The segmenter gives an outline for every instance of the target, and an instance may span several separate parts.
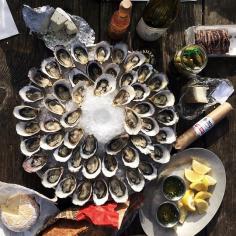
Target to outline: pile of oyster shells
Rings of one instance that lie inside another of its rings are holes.
[[[36,172],[41,176],[43,186],[50,188],[55,188],[56,197],[65,198],[71,195],[73,204],[81,206],[92,199],[96,205],[102,205],[111,198],[118,203],[127,201],[129,193],[135,192],[141,192],[147,182],[157,177],[157,166],[169,162],[171,144],[177,139],[173,127],[178,122],[178,117],[173,107],[175,100],[174,96],[167,88],[168,80],[165,74],[159,73],[149,64],[147,64],[145,56],[138,51],[128,52],[127,44],[121,43],[112,46],[106,42],[101,42],[87,49],[82,43],[77,43],[68,48],[61,46],[56,46],[54,50],[54,56],[43,60],[40,68],[31,68],[28,75],[30,83],[19,91],[23,104],[14,108],[14,115],[19,121],[16,126],[17,133],[22,137],[20,147],[23,154],[27,156],[22,167],[29,173]],[[98,151],[99,142],[93,134],[86,133],[80,126],[80,119],[83,112],[82,105],[88,88],[93,89],[94,96],[106,96],[111,93],[115,93],[113,105],[124,109],[124,128],[125,132],[115,137],[106,144],[103,152]]]

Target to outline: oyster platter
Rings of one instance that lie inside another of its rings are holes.
[[[30,173],[36,172],[41,179],[43,187],[55,189],[55,195],[59,198],[71,197],[73,204],[81,206],[92,200],[97,205],[102,205],[109,200],[113,200],[118,203],[126,202],[131,193],[142,191],[146,183],[156,178],[160,165],[169,162],[171,146],[176,141],[175,125],[178,121],[178,117],[174,109],[175,97],[168,89],[168,80],[166,75],[155,70],[142,53],[138,51],[129,52],[126,43],[119,43],[113,46],[103,41],[87,48],[79,42],[67,47],[59,45],[54,48],[54,56],[43,60],[39,68],[31,68],[28,73],[29,84],[20,89],[19,94],[23,102],[13,110],[14,116],[19,120],[16,126],[16,133],[21,136],[20,150],[26,157],[23,166],[24,170]]]

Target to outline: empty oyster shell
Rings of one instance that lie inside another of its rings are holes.
[[[30,69],[28,73],[28,76],[31,81],[38,86],[42,88],[44,88],[52,86],[52,82],[51,81],[47,76],[47,75],[42,72],[41,70],[34,67]]]
[[[42,176],[42,185],[47,188],[52,188],[56,186],[59,182],[64,171],[64,168],[62,167],[55,167],[57,168],[52,168],[47,170]]]
[[[99,43],[98,43],[95,48],[95,60],[96,60],[101,63],[103,63],[109,59],[111,52],[111,47],[108,42],[103,41]]]
[[[163,164],[168,163],[170,159],[170,153],[168,149],[163,145],[159,144],[155,144],[153,145],[154,149],[151,153],[150,156],[155,162]]]
[[[74,149],[78,144],[81,140],[84,135],[84,133],[83,129],[79,128],[75,128],[71,130],[66,133],[64,140],[64,145],[71,149]]]
[[[120,66],[114,63],[110,63],[106,65],[104,69],[104,73],[107,74],[108,74],[114,77],[115,78],[117,78],[120,72]]]
[[[149,64],[145,63],[146,64],[141,65],[138,70],[138,81],[141,83],[143,83],[152,75],[153,71],[153,66]]]
[[[67,102],[71,100],[71,92],[70,83],[64,79],[61,79],[54,83],[53,87],[53,91],[56,97],[63,102]]]
[[[80,62],[79,63],[84,65],[88,63],[89,58],[88,57],[88,52],[86,47],[82,44],[77,42],[78,43],[72,44],[71,48],[71,52],[72,56],[76,62]]]
[[[41,70],[47,75],[51,78],[55,79],[59,79],[61,76],[61,72],[60,67],[55,58],[53,57],[49,57],[51,58],[48,58],[42,61],[41,66]]]
[[[114,155],[118,154],[128,143],[129,139],[129,135],[127,134],[122,134],[120,135],[119,135],[115,137],[107,143],[106,148],[106,150],[107,154]]]
[[[144,84],[136,83],[131,86],[134,88],[135,92],[135,96],[133,100],[136,101],[142,101],[146,99],[150,94],[150,89]]]
[[[49,157],[45,154],[41,153],[37,153],[30,157],[27,157],[25,161],[23,162],[22,166],[26,172],[31,173],[36,172],[40,170],[46,165],[48,158]]]
[[[140,150],[141,153],[146,154],[150,154],[153,149],[152,145],[151,144],[151,140],[149,136],[145,135],[140,133],[140,134],[133,136],[131,136],[131,141],[135,147],[139,150]]]
[[[172,128],[168,127],[163,127],[161,128],[160,128],[159,132],[156,136],[156,139],[158,143],[165,144],[171,144],[175,142],[176,140],[176,134]]]
[[[64,135],[61,133],[51,133],[53,134],[48,134],[41,137],[40,143],[40,147],[45,150],[52,150],[60,146],[62,143],[64,139]]]
[[[119,86],[121,87],[128,86],[134,84],[137,80],[138,76],[136,71],[131,70],[131,71],[126,72],[120,77],[119,82]]]
[[[141,102],[137,104],[132,108],[140,117],[147,117],[151,116],[155,113],[155,109],[153,105],[151,103],[147,102]]]
[[[142,127],[141,131],[145,134],[149,136],[154,136],[158,134],[159,130],[159,126],[157,122],[154,118],[150,117],[145,117],[143,118],[142,119]]]
[[[103,96],[113,92],[116,88],[116,80],[113,76],[106,74],[104,74],[97,78],[97,79],[95,83],[94,94],[94,95],[99,96]]]
[[[69,171],[75,173],[79,171],[81,169],[82,165],[82,158],[81,158],[79,149],[75,149],[72,154],[72,156],[69,160],[68,163],[68,167]]]
[[[89,179],[93,179],[97,177],[101,172],[101,162],[100,158],[97,157],[97,156],[93,156],[91,157],[84,162],[82,172],[85,178]]]
[[[125,120],[124,127],[127,133],[131,135],[135,135],[138,134],[142,127],[142,122],[138,115],[130,108],[125,108]]]
[[[175,98],[173,94],[174,93],[172,93],[168,90],[164,90],[160,91],[151,97],[150,99],[154,104],[155,106],[159,108],[163,108],[171,106],[173,106],[175,102]]]
[[[113,105],[116,106],[120,106],[125,105],[129,103],[133,100],[135,96],[135,92],[133,87],[129,86],[125,86],[127,87],[122,87],[115,96],[113,101]]]
[[[72,150],[65,146],[66,145],[61,145],[60,147],[56,149],[53,153],[53,155],[56,161],[61,162],[67,162],[70,158],[72,154]]]
[[[79,81],[73,89],[72,94],[72,98],[73,102],[77,103],[80,107],[81,106],[84,100],[86,89],[86,85],[87,83],[83,81],[80,81],[80,83]]]
[[[54,55],[57,60],[63,67],[68,68],[73,67],[75,66],[72,58],[70,54],[64,46],[59,45],[54,48]]]
[[[75,191],[76,187],[76,180],[74,176],[72,175],[68,175],[60,181],[56,188],[56,189],[55,193],[57,197],[61,198],[65,198],[69,196]]]
[[[157,176],[157,170],[151,163],[147,162],[140,162],[138,167],[140,171],[144,177],[146,179],[150,181],[156,178]]]
[[[16,106],[13,111],[13,115],[18,119],[26,121],[28,120],[32,120],[36,118],[37,117],[39,113],[39,109],[29,106],[23,105],[19,105],[21,106]]]
[[[20,122],[16,124],[16,130],[17,134],[21,136],[26,137],[32,136],[36,134],[40,131],[40,127],[38,122],[34,121],[29,121],[27,122]]]
[[[132,189],[136,192],[139,192],[143,190],[145,183],[145,181],[143,175],[137,170],[139,169],[132,169],[130,168],[126,170],[126,176],[128,183]]]
[[[92,183],[87,180],[86,180],[79,183],[78,186],[73,195],[72,202],[75,205],[83,206],[84,204],[88,202],[92,194]]]
[[[90,79],[94,81],[101,75],[102,75],[103,71],[102,67],[98,62],[94,61],[90,61],[87,66],[87,74],[88,74]]]
[[[115,157],[116,156],[109,155],[105,155],[103,159],[102,166],[102,170],[103,174],[107,177],[111,177],[115,175],[118,168],[118,163]]]
[[[118,43],[113,47],[112,54],[112,59],[113,63],[120,64],[124,61],[127,56],[128,52],[128,48],[127,44],[123,43]]]
[[[108,199],[108,191],[107,182],[106,184],[105,180],[99,179],[97,179],[93,185],[93,200],[96,205],[103,205]]]
[[[98,145],[97,139],[92,135],[88,135],[84,140],[81,146],[80,147],[80,153],[82,158],[87,159],[94,155],[96,153]]]
[[[69,79],[72,85],[72,87],[73,87],[79,83],[80,82],[85,82],[86,86],[90,86],[94,84],[94,82],[87,76],[89,75],[87,75],[78,69],[76,68],[75,68],[71,70],[68,76],[69,76]]]
[[[124,63],[124,67],[126,71],[129,71],[141,65],[145,62],[145,56],[141,53],[137,51],[130,53],[127,57]]]
[[[76,110],[68,112],[64,114],[63,115],[60,120],[61,123],[63,127],[67,128],[76,126],[78,124],[79,120],[80,116],[81,118],[82,110],[79,108],[76,109]]]
[[[109,191],[111,195],[111,196],[115,202],[120,203],[125,203],[128,199],[128,190],[126,185],[120,180],[115,176],[114,177],[113,176],[109,182]]]
[[[155,91],[157,92],[165,88],[168,84],[168,80],[167,76],[163,73],[161,73],[155,72],[147,81],[146,83],[148,87],[149,87],[151,91]]]
[[[122,151],[122,160],[125,166],[127,166],[133,168],[137,168],[139,164],[140,160],[138,151],[135,149],[129,146],[125,147]]]
[[[51,112],[58,115],[61,115],[65,113],[65,108],[63,104],[57,99],[52,95],[48,95],[44,100],[44,104],[47,109]]]
[[[39,151],[40,147],[40,136],[34,136],[36,137],[31,137],[27,139],[21,141],[20,148],[22,153],[27,156],[30,156]]]
[[[179,118],[177,114],[174,110],[175,109],[169,108],[165,108],[161,110],[160,110],[157,115],[156,117],[157,117],[158,122],[167,126],[171,126],[177,123],[179,119]]]
[[[40,123],[40,127],[42,131],[47,132],[56,132],[60,130],[62,129],[60,128],[62,128],[60,123],[57,119],[52,117],[48,117],[46,120],[42,120]]]
[[[30,85],[29,85],[27,86],[26,86],[21,89],[20,88],[19,94],[23,101],[30,103],[38,101],[42,99],[43,99],[44,96],[41,90],[38,88],[34,86]]]

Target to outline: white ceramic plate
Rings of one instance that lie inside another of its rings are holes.
[[[213,187],[208,190],[213,194],[209,201],[209,207],[206,214],[200,216],[198,213],[189,215],[183,225],[178,224],[175,228],[171,229],[167,229],[163,228],[157,223],[156,218],[156,211],[159,204],[165,200],[161,192],[160,183],[162,181],[154,180],[148,185],[144,191],[144,204],[139,212],[141,224],[145,233],[149,236],[192,236],[196,234],[202,230],[210,221],[214,216],[219,208],[224,196],[226,184],[226,176],[224,167],[220,159],[212,152],[208,150],[200,148],[192,148],[176,154],[171,157],[171,161],[166,165],[161,170],[159,179],[164,176],[172,174],[177,175],[184,177],[184,169],[191,167],[192,158],[193,158],[209,165],[213,170],[208,174],[217,180],[217,184]]]

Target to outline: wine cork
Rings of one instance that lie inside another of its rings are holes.
[[[180,136],[176,139],[175,149],[179,150],[183,150],[196,140],[201,136],[207,132],[214,126],[223,119],[224,119],[229,112],[233,110],[233,108],[230,103],[226,102],[225,102],[210,113],[198,122],[192,127],[185,132]]]

